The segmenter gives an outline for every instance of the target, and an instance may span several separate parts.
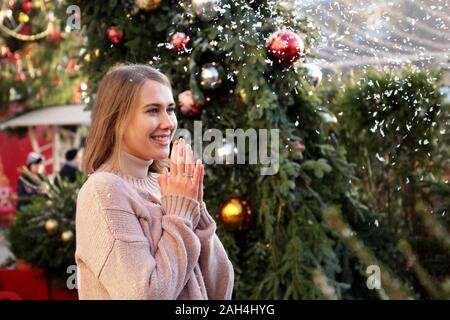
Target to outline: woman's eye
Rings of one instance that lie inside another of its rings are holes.
[[[159,111],[159,109],[157,108],[151,108],[153,109],[148,109],[147,112],[150,113],[158,113]]]
[[[169,113],[171,113],[175,112],[175,107],[171,107],[167,109],[168,114]]]

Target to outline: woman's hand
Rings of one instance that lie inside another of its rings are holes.
[[[204,171],[204,167],[199,158],[194,166],[194,157],[192,149],[190,145],[185,143],[177,147],[184,147],[185,161],[186,165],[185,168],[186,172],[191,172],[193,177],[197,171],[198,176],[198,180],[194,180],[194,177],[192,182],[197,184],[198,188],[197,198],[196,199],[201,205],[203,201],[203,183]]]
[[[161,196],[174,194],[183,195],[198,200],[199,194],[199,185],[203,182],[202,173],[202,165],[198,165],[194,166],[193,155],[190,145],[187,145],[183,139],[179,139],[174,144],[170,160],[170,165],[171,171],[169,176],[167,168],[164,168],[158,180],[161,190]]]

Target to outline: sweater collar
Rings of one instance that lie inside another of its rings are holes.
[[[137,157],[121,149],[120,155],[122,167],[121,169],[125,174],[141,179],[147,178],[150,165],[153,163],[153,160],[145,160]]]

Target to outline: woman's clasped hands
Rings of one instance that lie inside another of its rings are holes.
[[[162,172],[158,179],[162,196],[167,195],[181,195],[195,199],[201,204],[203,201],[203,187],[204,167],[200,159],[195,162],[193,152],[191,146],[186,143],[184,139],[180,138],[175,141],[173,145],[170,160],[170,174],[165,166]]]

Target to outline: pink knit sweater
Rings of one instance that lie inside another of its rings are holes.
[[[80,299],[175,299],[179,300],[192,299],[231,299],[234,282],[234,274],[233,267],[222,244],[216,234],[216,223],[207,211],[204,203],[200,204],[194,199],[179,195],[161,196],[157,180],[158,174],[147,172],[151,161],[144,161],[122,151],[121,159],[125,171],[120,171],[112,167],[110,160],[106,162],[88,178],[78,194],[76,213],[76,257],[79,295]]]

